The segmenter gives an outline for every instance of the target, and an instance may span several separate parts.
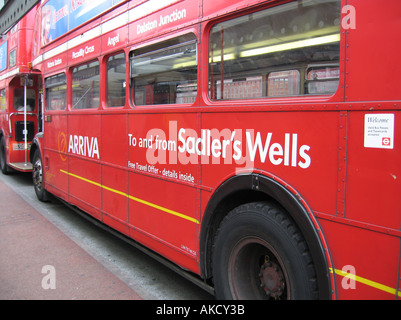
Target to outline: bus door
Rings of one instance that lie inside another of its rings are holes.
[[[42,77],[40,76],[38,76],[38,91],[37,104],[38,108],[37,115],[37,132],[43,132],[43,119],[44,103],[43,96]]]
[[[10,111],[8,120],[9,124],[9,138],[8,142],[9,158],[9,166],[19,171],[28,171],[32,170],[32,165],[29,161],[29,151],[31,143],[37,131],[37,119],[38,102],[37,98],[38,94],[37,89],[37,76],[33,75],[22,75],[13,79],[10,83]]]

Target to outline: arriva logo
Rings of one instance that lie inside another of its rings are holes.
[[[92,137],[76,135],[69,135],[68,153],[70,153],[83,156],[87,156],[87,157],[100,159],[99,152],[98,140],[96,137]]]
[[[67,160],[66,151],[67,153],[67,141],[66,136],[64,132],[59,132],[58,137],[58,147],[59,155],[60,157],[63,162]]]

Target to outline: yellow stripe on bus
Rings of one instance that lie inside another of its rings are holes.
[[[338,269],[334,269],[334,273],[343,277],[345,277],[354,280],[358,282],[377,289],[394,295],[398,295],[398,297],[401,297],[401,291],[399,291],[395,289],[379,283],[362,277],[356,275],[351,273],[348,273]],[[333,273],[333,269],[331,267],[329,272]]]
[[[65,174],[96,186],[108,191],[115,193],[128,198],[129,199],[134,201],[170,214],[181,218],[192,222],[197,224],[201,224],[200,223],[197,219],[191,217],[172,210],[163,207],[147,201],[141,199],[130,195],[123,192],[103,185],[94,181],[90,180],[69,172],[60,169],[60,173],[61,172]]]

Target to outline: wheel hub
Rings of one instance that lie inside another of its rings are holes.
[[[34,164],[33,171],[33,179],[34,185],[38,188],[36,189],[41,190],[42,184],[42,170],[40,161],[38,161]]]
[[[261,286],[264,290],[267,296],[277,299],[283,294],[285,287],[285,281],[283,273],[279,265],[273,262],[269,261],[264,263],[261,267],[260,271],[259,276],[261,282]]]

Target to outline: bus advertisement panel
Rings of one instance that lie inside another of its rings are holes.
[[[78,27],[82,24],[98,16],[102,13],[108,10],[124,0],[104,0],[96,1],[74,0],[49,0],[42,8],[42,27],[41,44],[44,45],[62,36],[68,32]]]

